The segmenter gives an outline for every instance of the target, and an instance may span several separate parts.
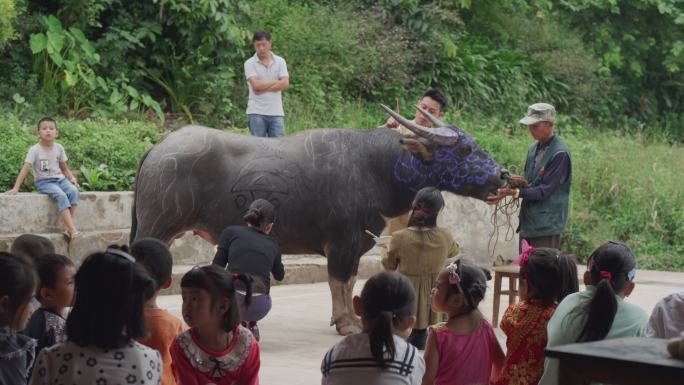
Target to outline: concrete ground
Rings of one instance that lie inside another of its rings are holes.
[[[274,306],[270,314],[259,324],[262,338],[261,347],[261,368],[260,375],[261,383],[265,385],[304,385],[320,383],[320,363],[326,351],[342,338],[329,324],[331,312],[331,302],[327,283],[277,285],[271,289]],[[649,314],[657,301],[664,296],[677,291],[684,291],[684,273],[645,271],[638,271],[636,281],[637,287],[628,300],[641,306]],[[181,318],[181,299],[179,295],[159,296],[159,305]],[[490,286],[486,297],[480,308],[488,319],[492,317],[492,280]],[[505,336],[496,328],[501,343],[505,348]],[[360,293],[364,280],[356,283],[355,291]],[[505,309],[506,299],[502,299],[501,314]],[[580,272],[586,270],[581,266]]]

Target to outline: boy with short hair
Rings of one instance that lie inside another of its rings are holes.
[[[72,261],[65,256],[57,254],[48,254],[39,256],[34,260],[35,267],[39,277],[39,285],[36,292],[36,299],[40,302],[40,306],[31,316],[23,333],[24,334],[37,340],[36,355],[44,348],[66,341],[64,309],[72,305],[74,293],[74,278],[76,269]]]
[[[77,238],[81,235],[73,221],[73,216],[79,197],[78,185],[76,179],[67,166],[67,157],[63,147],[55,141],[59,134],[55,120],[46,116],[38,121],[37,134],[41,141],[29,149],[22,168],[16,180],[13,188],[6,193],[13,195],[17,193],[28,172],[32,168],[35,183],[38,191],[48,195],[57,202],[59,213],[65,227],[64,235],[70,240]]]
[[[183,331],[183,323],[177,318],[164,309],[159,308],[156,301],[160,291],[169,288],[171,284],[172,266],[173,262],[171,254],[165,244],[158,239],[150,238],[143,238],[133,243],[130,248],[130,254],[136,258],[136,262],[144,266],[155,282],[155,291],[151,298],[145,303],[144,312],[147,329],[149,333],[148,337],[138,341],[160,352],[164,366],[162,374],[162,385],[174,385],[178,383],[171,366],[172,360],[170,353],[170,348],[177,335]]]
[[[55,246],[49,239],[39,235],[33,234],[23,234],[13,240],[10,249],[10,253],[12,254],[21,256],[28,259],[35,267],[36,259],[39,257],[48,254],[55,254]],[[32,299],[32,311],[36,310],[40,307],[40,303],[35,296]]]
[[[10,249],[10,253],[28,258],[33,263],[35,263],[37,257],[47,254],[55,254],[55,246],[49,239],[39,235],[33,234],[23,234],[13,240]]]

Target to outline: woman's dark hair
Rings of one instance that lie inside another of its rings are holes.
[[[456,294],[460,294],[462,288],[468,312],[476,310],[479,304],[484,298],[487,287],[487,281],[491,279],[491,275],[489,271],[467,260],[459,259],[453,262],[456,266],[456,270],[460,280],[459,284],[449,284],[448,295]]]
[[[370,326],[370,331],[369,335],[371,352],[374,358],[383,369],[387,366],[387,362],[392,360],[396,350],[393,337],[396,326],[407,318],[415,314],[416,310],[416,295],[413,286],[406,277],[398,273],[385,271],[374,275],[365,283],[360,296],[364,319]]]
[[[275,221],[275,207],[268,201],[264,199],[257,199],[252,202],[243,218],[245,222],[263,231],[267,226]]]
[[[133,339],[145,337],[146,331],[143,309],[146,299],[150,298],[155,283],[142,266],[136,263],[132,256],[119,249],[107,249],[106,251],[90,254],[81,265],[75,277],[75,301],[66,323],[67,339],[81,346],[94,346],[105,349],[110,348],[120,348]]]
[[[231,273],[214,264],[200,267],[195,267],[185,274],[181,280],[181,288],[199,288],[207,291],[211,299],[211,303],[212,309],[215,309],[221,298],[228,298],[230,302],[230,308],[225,314],[222,320],[221,327],[224,331],[229,332],[233,331],[241,322],[240,310],[235,295],[235,280],[239,280],[243,283],[246,290],[246,295],[244,305],[246,308],[250,305],[252,294],[253,279],[250,275],[239,273]]]
[[[616,295],[622,293],[633,279],[636,272],[635,256],[629,247],[618,242],[610,241],[597,248],[589,258],[587,267],[589,275],[590,284],[596,287],[593,297],[584,304],[576,309],[575,316],[586,316],[586,320],[576,342],[584,342],[601,340],[605,338],[612,326],[618,305]]]
[[[54,289],[56,284],[58,269],[70,266],[74,266],[73,262],[70,259],[63,255],[57,254],[48,254],[37,257],[35,260],[35,268],[38,274],[39,280],[39,284],[36,293],[36,298],[40,301],[42,301],[41,293],[41,289],[44,288]]]
[[[425,187],[418,191],[413,202],[412,210],[408,225],[408,226],[425,227],[435,227],[437,224],[437,217],[439,212],[444,206],[444,201],[440,191],[434,187]]]
[[[135,258],[137,263],[141,264],[148,272],[155,282],[155,291],[159,290],[160,288],[172,275],[173,258],[166,244],[156,238],[146,237],[135,241],[130,247],[130,252]]]
[[[530,254],[527,262],[522,265],[520,271],[520,275],[521,279],[525,279],[535,290],[534,295],[532,299],[540,300],[547,304],[559,303],[568,295],[577,292],[579,288],[577,276],[577,267],[574,261],[570,257],[561,254],[559,250],[552,248],[540,247]]]
[[[35,290],[38,279],[32,265],[31,261],[21,256],[15,255],[5,252],[0,252],[0,298],[5,296],[9,297],[7,313],[0,313],[0,327],[8,327],[11,329],[17,329],[18,323],[21,316],[20,311],[30,302]]]
[[[31,234],[23,234],[16,238],[12,243],[10,248],[10,252],[15,255],[19,255],[28,258],[33,261],[39,256],[47,254],[55,254],[55,249],[54,244],[48,239],[42,236]]]

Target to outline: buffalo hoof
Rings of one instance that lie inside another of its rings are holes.
[[[335,323],[336,329],[340,335],[344,336],[361,333],[362,331],[362,326],[361,321],[358,317],[352,316],[343,316],[338,319]]]

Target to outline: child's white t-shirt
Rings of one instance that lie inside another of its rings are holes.
[[[34,181],[50,178],[57,178],[61,179],[65,177],[59,166],[60,162],[66,162],[68,159],[64,150],[63,146],[54,142],[52,148],[48,148],[41,146],[39,143],[32,146],[28,151],[25,161],[31,164],[33,171]]]
[[[395,385],[400,384],[412,385],[421,383],[425,370],[424,359],[416,348],[398,336],[394,335],[395,353],[393,359],[384,370],[380,367],[371,354],[370,347],[369,335],[365,333],[351,335],[346,337],[327,352],[321,364],[322,378],[322,385],[347,384]]]
[[[644,334],[646,337],[655,338],[672,338],[679,337],[684,330],[684,291],[680,292],[674,293],[663,298],[654,307]]]
[[[93,347],[82,347],[70,341],[42,350],[37,359],[30,383],[31,385],[76,384],[146,384],[155,385],[160,384],[163,367],[159,352],[137,342],[132,341],[120,349],[104,349]]]

